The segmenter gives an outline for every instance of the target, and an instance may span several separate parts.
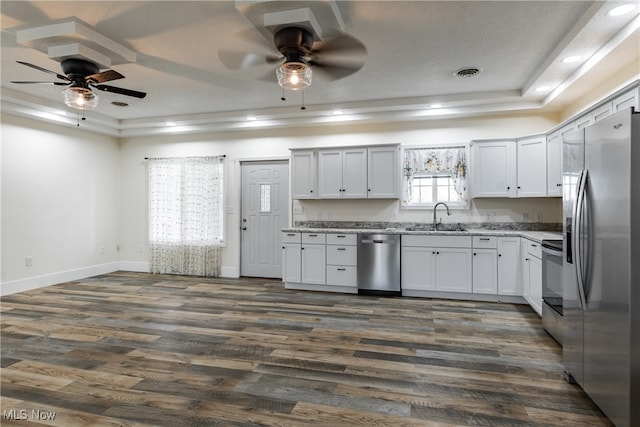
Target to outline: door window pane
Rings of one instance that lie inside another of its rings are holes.
[[[260,184],[260,212],[271,212],[271,184]]]

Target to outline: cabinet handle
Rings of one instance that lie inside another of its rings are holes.
[[[521,186],[518,186],[517,189],[521,189]]]
[[[510,186],[509,187],[508,185],[507,190],[510,190]]]
[[[555,185],[558,187],[561,187],[562,185],[563,184],[559,183]]]
[[[346,235],[338,235],[335,237],[340,238],[346,238]]]
[[[525,261],[529,261],[529,258],[525,258]]]
[[[476,256],[478,254],[475,253],[472,255]]]
[[[316,237],[319,235],[315,234],[309,234],[309,237]]]
[[[282,246],[282,249],[285,249],[285,246]]]
[[[301,247],[301,250],[304,250],[304,247]]]
[[[501,257],[503,255],[499,254],[498,253],[498,257]]]
[[[295,233],[288,233],[287,236],[294,237],[295,235]]]
[[[539,246],[535,244],[531,244],[532,247],[536,247]]]
[[[345,248],[337,248],[338,251],[344,251],[347,249]]]
[[[435,250],[434,252],[433,250],[432,254],[436,254]]]
[[[371,192],[371,189],[370,188],[366,191]]]
[[[438,250],[436,253],[437,254],[439,254]]]
[[[480,241],[488,241],[491,239],[487,238],[479,238]]]
[[[313,193],[313,190],[310,190],[310,193]]]
[[[346,268],[337,268],[337,271],[346,271]]]

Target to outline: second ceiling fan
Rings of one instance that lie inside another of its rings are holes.
[[[266,78],[271,81],[275,75],[279,84],[283,89],[292,90],[303,90],[310,86],[313,72],[317,72],[330,80],[335,80],[351,75],[362,68],[367,51],[363,43],[354,37],[341,32],[336,36],[315,43],[311,32],[301,27],[289,26],[278,30],[273,37],[273,46],[265,46],[264,39],[260,38],[260,44],[272,51],[274,45],[280,55],[271,53],[263,54],[248,52],[241,52],[224,49],[219,51],[219,57],[224,65],[233,70],[247,70],[251,68],[270,66],[272,72]],[[273,74],[272,66],[278,63]]]

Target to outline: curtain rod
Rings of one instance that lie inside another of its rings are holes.
[[[212,156],[196,156],[176,157],[145,157],[144,160],[155,159],[161,159],[178,158],[182,159],[199,158],[210,158],[217,157],[226,158],[226,155],[222,154],[224,155]]]

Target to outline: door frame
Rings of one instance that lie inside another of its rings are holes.
[[[243,187],[242,178],[242,163],[278,162],[285,161],[290,168],[290,156],[266,156],[264,157],[238,157],[234,159],[235,172],[234,177],[237,184],[236,198],[238,208],[235,212],[236,215],[234,235],[238,243],[238,249],[236,253],[237,277],[242,277],[242,227],[242,191]],[[291,183],[291,175],[289,170],[287,210],[288,214],[287,226],[291,226],[292,216]]]

